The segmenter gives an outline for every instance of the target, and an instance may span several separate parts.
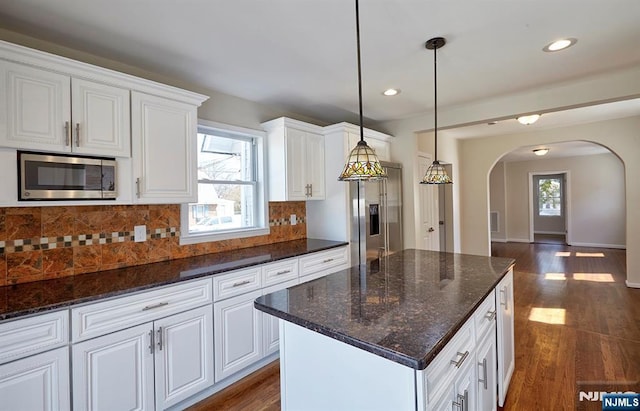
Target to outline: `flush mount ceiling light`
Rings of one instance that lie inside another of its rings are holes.
[[[390,89],[385,90],[382,94],[386,96],[395,96],[399,94],[400,94],[401,90],[399,89],[390,88]]]
[[[548,52],[553,52],[563,50],[577,43],[577,39],[573,38],[566,38],[564,39],[560,39],[546,45],[543,49],[543,51]]]
[[[429,40],[424,44],[426,48],[434,51],[434,131],[435,144],[434,151],[434,161],[427,169],[423,178],[420,182],[420,184],[451,184],[452,182],[443,165],[441,165],[437,158],[437,66],[437,50],[446,44],[445,38],[441,37],[437,37]]]
[[[538,156],[542,156],[546,155],[549,151],[549,149],[547,148],[542,148],[538,149],[534,149],[533,152],[533,153]]]
[[[361,57],[359,17],[359,5],[358,0],[355,0],[356,29],[357,49],[357,62],[358,80],[359,102],[359,114],[360,140],[348,156],[344,169],[338,178],[339,181],[364,181],[384,179],[387,177],[387,173],[380,163],[379,159],[372,148],[368,146],[364,138],[362,92]]]
[[[538,114],[532,114],[534,115],[530,115],[517,117],[517,121],[522,124],[525,125],[530,125],[536,122],[542,116]]]

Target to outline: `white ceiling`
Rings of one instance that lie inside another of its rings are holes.
[[[4,28],[92,54],[122,62],[189,83],[304,115],[326,122],[354,121],[357,108],[355,22],[354,1],[345,0],[21,0],[1,2],[0,19]],[[439,34],[447,38],[448,44],[438,52],[438,108],[539,88],[640,64],[640,0],[363,0],[360,4],[365,117],[374,121],[404,118],[433,111],[433,52],[424,49],[424,41]],[[579,43],[563,52],[545,53],[541,50],[548,42],[561,37],[576,37]],[[380,92],[389,87],[401,88],[402,94],[391,98],[382,96]]]

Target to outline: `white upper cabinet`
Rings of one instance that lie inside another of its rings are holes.
[[[72,152],[84,154],[98,154],[119,157],[129,157],[131,150],[130,127],[130,90],[84,80],[72,79],[72,137]]]
[[[321,127],[283,117],[261,124],[268,133],[269,201],[323,200],[325,196],[325,164],[324,160],[325,146]]]
[[[135,198],[137,203],[185,203],[197,201],[196,159],[197,107],[193,105],[144,93],[132,92],[132,152],[135,187]]]
[[[129,157],[130,150],[129,90],[90,81],[75,78],[54,72],[0,60],[6,85],[3,89],[3,101],[6,106],[6,124],[1,129],[0,144],[6,147],[119,157]]]

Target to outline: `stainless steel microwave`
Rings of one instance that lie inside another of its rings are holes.
[[[103,158],[18,151],[17,155],[18,163],[18,201],[49,200],[80,200],[103,199],[115,199],[117,195],[116,178],[116,162],[114,158]]]

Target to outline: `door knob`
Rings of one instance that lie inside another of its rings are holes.
[[[435,231],[433,227],[430,227],[428,230],[428,232],[434,232]]]

